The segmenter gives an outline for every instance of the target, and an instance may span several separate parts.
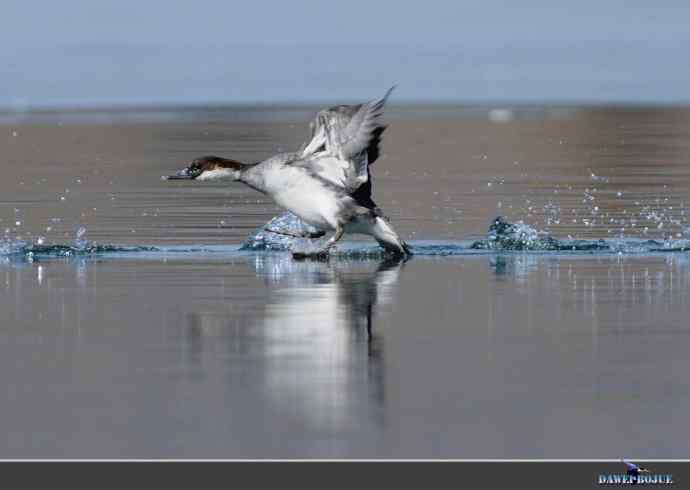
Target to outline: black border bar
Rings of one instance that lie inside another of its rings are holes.
[[[156,488],[184,487],[188,489],[203,488],[254,488],[268,486],[279,489],[295,485],[299,488],[311,487],[328,490],[332,487],[348,487],[353,490],[380,485],[390,488],[523,488],[690,488],[690,461],[634,460],[649,471],[648,475],[672,475],[672,485],[659,485],[599,484],[599,476],[603,474],[626,475],[626,466],[620,461],[314,461],[186,461],[164,460],[107,461],[3,461],[0,468],[5,481],[21,483],[20,488],[39,484],[47,488],[65,484],[71,487],[85,483],[90,488],[110,487],[129,488],[152,484]]]

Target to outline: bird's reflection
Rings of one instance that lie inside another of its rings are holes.
[[[257,275],[283,291],[291,291],[277,308],[283,308],[288,304],[295,306],[290,316],[298,316],[306,313],[310,316],[321,311],[331,319],[342,323],[358,338],[364,338],[369,341],[376,340],[372,322],[373,313],[376,307],[390,302],[391,288],[397,281],[404,261],[396,258],[390,258],[377,263],[362,261],[341,262],[301,261],[287,260],[283,257],[269,256],[256,256],[254,264]],[[310,293],[304,290],[299,288],[307,288]]]
[[[403,261],[392,259],[380,262],[364,261],[294,261],[289,255],[254,255],[251,260],[255,273],[267,286],[268,295],[261,309],[248,315],[238,311],[227,316],[221,328],[231,356],[252,360],[256,369],[248,376],[260,378],[250,381],[254,387],[260,386],[265,396],[275,408],[306,423],[311,427],[342,430],[354,427],[361,429],[365,420],[380,426],[384,397],[384,350],[376,320],[382,307],[392,306],[394,288],[403,267]],[[187,357],[192,363],[204,357],[204,332],[218,330],[218,313],[199,312],[188,315],[186,348],[193,351]]]
[[[270,270],[270,280],[279,282],[275,298],[267,307],[263,323],[267,366],[265,385],[267,392],[276,403],[291,413],[307,415],[311,424],[322,427],[345,427],[376,415],[381,407],[377,406],[384,400],[383,389],[384,366],[382,360],[383,352],[375,325],[375,310],[391,301],[391,287],[396,283],[400,270],[400,262],[389,261],[376,265],[374,269],[367,263],[339,263],[291,262],[280,264],[262,262],[257,265],[257,271]]]

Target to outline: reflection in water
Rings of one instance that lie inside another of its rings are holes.
[[[250,381],[255,389],[258,384],[274,408],[315,428],[333,430],[362,429],[371,424],[379,426],[383,423],[384,378],[383,346],[375,325],[377,308],[390,303],[402,266],[399,260],[376,262],[344,262],[294,261],[289,255],[255,255],[253,263],[257,276],[265,281],[270,292],[262,314],[256,314],[242,326],[229,319],[226,333],[230,354],[255,359],[260,365],[253,373],[260,373],[261,379]],[[198,312],[189,315],[186,339],[191,363],[198,363],[203,355],[205,331],[217,322],[217,315]],[[243,346],[238,353],[237,345]]]
[[[37,281],[39,286],[42,286],[44,281],[45,274],[45,270],[44,266],[40,265],[38,265],[36,269],[37,271],[37,276],[36,274]]]
[[[684,254],[670,254],[663,256],[634,257],[630,256],[605,257],[579,256],[555,256],[547,257],[534,254],[506,254],[488,258],[488,265],[494,270],[498,283],[508,281],[507,287],[514,288],[516,293],[523,295],[526,301],[552,313],[557,317],[564,315],[566,311],[575,311],[581,315],[581,320],[589,323],[593,333],[597,335],[619,334],[624,335],[680,332],[687,333],[686,319],[675,317],[665,323],[661,318],[677,305],[679,296],[683,297],[690,288],[690,259]],[[500,310],[500,293],[495,289],[493,305]]]
[[[531,272],[535,271],[540,263],[544,262],[544,258],[529,254],[503,255],[499,254],[489,258],[489,264],[494,270],[498,277],[508,276],[523,284],[527,279]]]
[[[239,254],[232,261],[184,258],[167,260],[93,259],[0,263],[0,311],[4,312],[0,361],[0,381],[8,388],[0,398],[7,414],[0,454],[80,456],[134,456],[253,457],[543,457],[553,453],[578,458],[596,442],[600,458],[624,444],[643,456],[660,447],[679,455],[688,438],[676,430],[688,416],[687,368],[690,258],[680,253],[619,256],[506,253],[496,255],[414,259],[405,264],[368,261],[294,262],[289,256],[274,254]],[[621,429],[641,422],[652,427],[647,438]]]

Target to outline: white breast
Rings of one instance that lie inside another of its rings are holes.
[[[325,231],[332,230],[337,226],[337,216],[339,208],[336,193],[318,180],[313,178],[303,169],[286,166],[277,171],[269,172],[264,175],[264,183],[267,193],[272,196],[278,205],[290,211],[309,224]]]

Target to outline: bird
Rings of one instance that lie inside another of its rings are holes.
[[[318,112],[309,126],[311,132],[308,140],[304,143],[299,151],[304,156],[326,150],[326,130],[329,126],[329,121],[332,121],[331,126],[336,125],[341,128],[345,128],[363,105],[338,105]],[[369,168],[378,158],[380,154],[379,146],[381,141],[381,137],[386,127],[378,122],[372,130],[372,137],[366,150],[349,159],[339,162],[350,166],[361,165],[363,159],[367,158],[367,178],[352,194],[355,199],[380,212],[380,208],[372,201],[372,178]],[[326,234],[317,230],[303,222],[289,211],[273,218],[260,229],[275,235],[282,235],[294,238],[318,238]],[[282,246],[286,244],[284,240],[277,240],[269,235],[260,234],[256,232],[251,238],[261,237],[261,240],[269,240],[271,244]],[[395,87],[391,87],[384,98],[387,98]],[[330,153],[335,153],[329,144]]]
[[[631,476],[639,476],[640,473],[649,473],[649,470],[633,463],[624,459],[621,461],[626,465],[627,469],[627,474]]]
[[[339,105],[319,112],[311,124],[312,139],[296,152],[280,153],[260,162],[248,163],[213,155],[196,158],[189,165],[173,175],[163,177],[169,180],[189,180],[206,181],[225,180],[238,181],[272,198],[276,203],[316,229],[316,233],[309,233],[306,238],[317,238],[333,232],[322,249],[307,253],[292,252],[294,256],[326,256],[346,232],[370,235],[390,254],[407,257],[412,254],[410,248],[397,233],[371,197],[371,179],[369,164],[378,158],[381,136],[385,127],[380,122],[384,106],[394,87],[391,87],[382,98],[353,106]]]

